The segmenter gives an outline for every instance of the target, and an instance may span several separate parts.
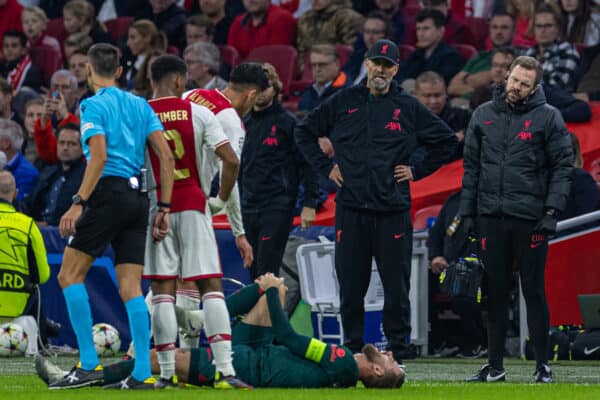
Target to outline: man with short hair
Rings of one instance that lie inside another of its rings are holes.
[[[72,197],[78,190],[82,181],[85,169],[85,162],[80,141],[79,125],[68,123],[60,128],[57,135],[57,141],[56,152],[59,163],[55,165],[48,165],[41,170],[38,182],[25,202],[27,214],[33,217],[39,226],[58,226],[61,217],[68,209],[72,202]]]
[[[136,356],[135,366],[122,389],[152,389],[157,381],[151,376],[149,354],[149,323],[148,312],[141,290],[141,279],[144,261],[144,251],[149,218],[149,203],[141,172],[147,142],[160,158],[160,181],[161,195],[151,228],[153,239],[159,241],[165,238],[169,230],[169,214],[173,180],[174,162],[172,153],[163,136],[163,126],[145,100],[117,88],[116,81],[122,72],[117,47],[99,42],[88,51],[89,63],[87,67],[90,87],[96,94],[81,103],[81,141],[87,161],[86,170],[80,188],[72,198],[72,205],[61,219],[59,229],[63,237],[72,236],[64,252],[61,268],[57,278],[64,295],[70,320],[78,342],[80,361],[66,377],[48,387],[52,389],[67,389],[101,384],[103,379],[102,366],[99,361],[92,338],[92,316],[84,280],[94,259],[101,254],[110,242],[115,252],[115,264],[120,294],[126,309]]]
[[[237,49],[242,60],[245,59],[250,52],[255,48],[267,45],[283,44],[293,46],[295,43],[297,22],[289,12],[277,6],[270,4],[270,0],[243,0],[243,2],[246,12],[236,17],[231,25],[228,36],[227,44]]]
[[[573,44],[566,41],[561,41],[561,30],[562,18],[551,5],[542,5],[536,10],[534,24],[534,32],[537,44],[533,47],[526,50],[525,55],[536,58],[542,64],[543,72],[543,82],[547,85],[572,90],[574,76],[580,60],[580,56]]]
[[[461,96],[470,97],[477,88],[488,85],[494,81],[491,79],[492,59],[492,53],[494,49],[511,45],[515,29],[514,18],[507,14],[496,14],[490,19],[489,32],[490,38],[493,48],[492,50],[486,50],[479,52],[477,56],[468,61],[460,72],[453,77],[448,87],[448,93],[452,96]]]
[[[197,42],[186,46],[183,57],[187,67],[188,73],[188,81],[186,85],[186,89],[194,89],[198,88],[205,89],[225,89],[227,82],[219,76],[220,62],[220,53],[218,48],[215,44],[208,42]]]
[[[573,154],[567,130],[558,110],[548,105],[539,84],[542,78],[541,64],[532,57],[521,56],[516,58],[511,65],[505,87],[499,86],[494,91],[494,99],[476,109],[469,125],[465,139],[463,187],[460,202],[460,214],[464,231],[476,235],[480,243],[479,257],[484,265],[484,278],[487,283],[488,337],[488,363],[467,381],[488,382],[504,381],[506,375],[503,364],[505,339],[508,326],[508,311],[513,269],[518,269],[527,309],[527,320],[536,360],[535,382],[552,383],[552,375],[548,362],[548,341],[549,315],[544,286],[544,272],[549,240],[555,233],[559,214],[565,207],[570,191]]]
[[[185,27],[186,37],[186,45],[189,46],[197,42],[213,42],[215,31],[215,26],[208,16],[204,15],[194,15],[187,18]]]
[[[442,77],[434,71],[426,71],[418,76],[415,82],[414,96],[424,105],[437,115],[452,128],[457,137],[459,144],[455,158],[458,159],[462,157],[465,131],[469,123],[471,116],[471,112],[465,109],[452,106],[448,104],[448,96],[445,83]]]
[[[77,102],[79,102],[85,98],[94,94],[89,90],[87,82],[87,76],[86,67],[88,60],[87,53],[76,49],[70,57],[69,56],[68,63],[69,71],[71,71],[75,77],[77,81],[77,88],[75,91],[75,97]]]
[[[259,94],[252,110],[244,120],[247,133],[242,151],[240,188],[243,224],[250,243],[255,251],[255,259],[249,269],[251,280],[269,272],[278,275],[294,217],[299,185],[303,183],[305,190],[301,214],[301,224],[303,229],[308,228],[314,220],[319,197],[318,178],[297,148],[293,135],[296,119],[282,107],[278,99],[282,84],[273,65],[265,63],[263,67],[270,81],[270,87]]]
[[[475,46],[475,42],[473,34],[468,26],[461,20],[455,17],[453,14],[448,0],[421,0],[420,3],[422,9],[427,9],[440,11],[444,15],[445,21],[445,27],[444,40],[449,43],[456,43],[467,44]]]
[[[55,112],[56,110],[58,120],[65,118],[68,112],[76,114],[79,104],[76,94],[78,87],[78,82],[74,73],[66,69],[61,69],[55,72],[54,72],[51,78],[50,97],[53,101],[52,104],[53,108],[49,111]],[[57,104],[63,99],[66,109],[61,111]]]
[[[13,119],[16,117],[16,113],[12,111],[13,90],[11,85],[4,79],[0,77],[0,118],[9,119]]]
[[[415,79],[421,73],[427,71],[434,71],[440,74],[444,78],[445,82],[449,82],[452,77],[457,73],[464,64],[465,60],[459,55],[457,51],[450,46],[443,40],[445,31],[444,22],[444,16],[440,11],[426,9],[420,11],[416,18],[417,40],[417,48],[400,67],[396,78],[400,83],[407,79]]]
[[[203,179],[204,149],[211,150],[222,161],[222,171],[219,198],[227,200],[236,182],[239,166],[239,161],[214,114],[205,107],[188,102],[180,98],[185,89],[186,73],[185,63],[178,57],[166,55],[156,58],[151,67],[151,80],[154,91],[153,99],[148,102],[162,121],[166,138],[172,145],[175,156],[176,178],[174,185],[171,212],[172,229],[163,242],[156,245],[150,243],[151,237],[146,238],[146,262],[144,277],[152,280],[152,322],[155,346],[161,370],[160,387],[176,386],[177,380],[175,373],[175,344],[177,336],[174,307],[176,290],[176,283],[179,278],[194,284],[202,295],[206,317],[206,332],[216,364],[215,388],[248,388],[246,384],[237,379],[231,360],[231,348],[229,318],[225,304],[221,282],[222,275],[208,200],[211,182]],[[155,153],[149,150],[151,170],[150,185],[154,186],[159,180],[159,160]],[[150,196],[160,198],[160,187],[156,192],[152,191]],[[172,118],[175,113],[179,118]]]
[[[310,64],[314,81],[312,85],[305,90],[300,99],[298,106],[298,111],[309,111],[316,107],[326,98],[332,95],[341,89],[352,84],[344,71],[340,71],[339,55],[334,44],[318,44],[311,47],[310,57]]]
[[[16,201],[20,203],[29,196],[39,177],[39,172],[25,157],[21,152],[24,137],[22,129],[16,122],[8,119],[0,118],[0,151],[4,152],[7,159],[7,163],[4,169],[10,171],[14,177],[18,190]]]
[[[0,76],[4,77],[11,85],[15,93],[23,86],[27,86],[39,92],[42,83],[42,77],[40,72],[36,66],[32,64],[31,59],[28,53],[27,42],[27,38],[23,32],[10,30],[5,32],[2,42],[2,52],[4,59],[0,64]]]
[[[383,330],[388,341],[388,348],[398,361],[411,354],[408,348],[410,337],[410,308],[409,293],[412,247],[412,227],[409,213],[410,205],[409,181],[423,178],[451,160],[457,145],[457,138],[448,126],[413,97],[404,93],[393,80],[398,68],[399,50],[393,42],[383,39],[376,42],[368,52],[366,60],[368,72],[366,83],[343,89],[307,114],[306,118],[296,126],[295,135],[298,146],[313,168],[336,183],[340,187],[336,199],[336,238],[335,265],[340,288],[341,313],[346,345],[354,352],[359,352],[363,345],[364,301],[370,277],[373,257],[375,258],[384,288]],[[317,141],[323,136],[329,137],[335,152],[335,162],[329,159],[321,150]],[[410,157],[418,146],[426,147],[426,155],[420,162],[408,166]]]
[[[251,110],[255,103],[258,95],[269,86],[268,79],[261,64],[246,62],[240,64],[233,69],[227,86],[224,90],[214,89],[194,89],[183,94],[182,98],[194,103],[207,107],[214,113],[230,142],[236,154],[240,160],[245,137],[245,129],[241,118]],[[218,196],[209,198],[208,202],[213,215],[217,213],[224,208],[244,267],[248,269],[254,260],[253,249],[248,240],[244,229],[240,203],[240,195],[237,185],[232,190],[230,195],[226,202]],[[186,309],[199,309],[200,297],[193,282],[184,282],[181,289],[177,293],[176,304]],[[214,153],[208,152],[204,154],[205,160],[202,171],[203,182],[210,182],[220,169],[219,162]],[[197,347],[198,338],[192,338],[186,339],[180,336],[180,346]]]

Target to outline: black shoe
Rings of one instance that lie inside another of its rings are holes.
[[[534,374],[536,383],[553,383],[552,372],[550,368],[547,364],[543,364],[540,368],[538,368]]]
[[[93,370],[90,371],[81,369],[81,363],[78,363],[68,374],[58,381],[49,385],[49,389],[53,390],[58,389],[69,389],[100,385],[102,384],[104,377],[103,369],[101,365],[99,365]]]
[[[179,384],[178,379],[176,375],[172,375],[169,379],[161,377],[156,383],[155,386],[156,389],[167,389],[178,388]]]
[[[497,369],[493,367],[489,364],[486,364],[480,369],[478,373],[472,376],[465,379],[466,382],[496,382],[505,381],[506,375],[504,370]]]
[[[487,356],[488,351],[484,348],[481,346],[476,347],[478,348],[468,350],[464,350],[455,355],[457,358],[470,359],[474,359],[481,358],[485,356]]]
[[[226,376],[222,375],[219,371],[216,371],[213,386],[216,389],[233,389],[252,390],[254,386],[247,384],[240,379],[235,376]]]
[[[103,386],[104,389],[133,390],[152,390],[156,388],[157,380],[153,377],[148,378],[143,381],[139,381],[134,378],[131,375],[119,382]]]

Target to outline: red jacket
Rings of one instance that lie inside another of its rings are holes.
[[[35,121],[34,128],[34,140],[39,159],[49,164],[54,164],[58,163],[57,150],[57,139],[53,129],[51,120],[49,117],[44,127],[41,126],[41,118]],[[79,118],[70,113],[58,124],[58,129],[67,124],[68,123],[80,124]]]
[[[258,26],[254,26],[248,13],[237,16],[230,27],[228,38],[228,44],[236,48],[239,53],[241,58],[244,59],[252,49],[266,45],[282,44],[289,45],[294,45],[296,37],[296,21],[290,13],[278,7],[271,4],[268,9],[264,20]]]

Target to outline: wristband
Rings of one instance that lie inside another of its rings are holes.
[[[160,208],[171,208],[171,203],[167,203],[159,201],[158,200],[157,205]]]

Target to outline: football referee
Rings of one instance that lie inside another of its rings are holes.
[[[62,236],[72,236],[65,250],[58,280],[63,290],[71,323],[76,335],[80,352],[80,361],[68,375],[48,388],[53,389],[74,388],[102,384],[103,372],[95,351],[91,332],[92,316],[84,279],[94,259],[102,254],[109,242],[114,247],[116,270],[120,293],[126,308],[136,355],[134,368],[128,380],[128,388],[153,388],[155,381],[151,374],[149,351],[149,319],[140,284],[142,274],[149,205],[147,195],[141,190],[142,178],[141,173],[147,140],[160,159],[161,195],[152,229],[153,238],[158,241],[165,237],[169,228],[168,216],[173,182],[174,160],[169,147],[163,136],[161,123],[145,100],[117,88],[115,80],[121,75],[118,50],[110,44],[95,44],[88,52],[88,84],[95,95],[81,102],[81,139],[87,165],[82,184],[73,198],[73,204],[61,219],[59,228]]]

